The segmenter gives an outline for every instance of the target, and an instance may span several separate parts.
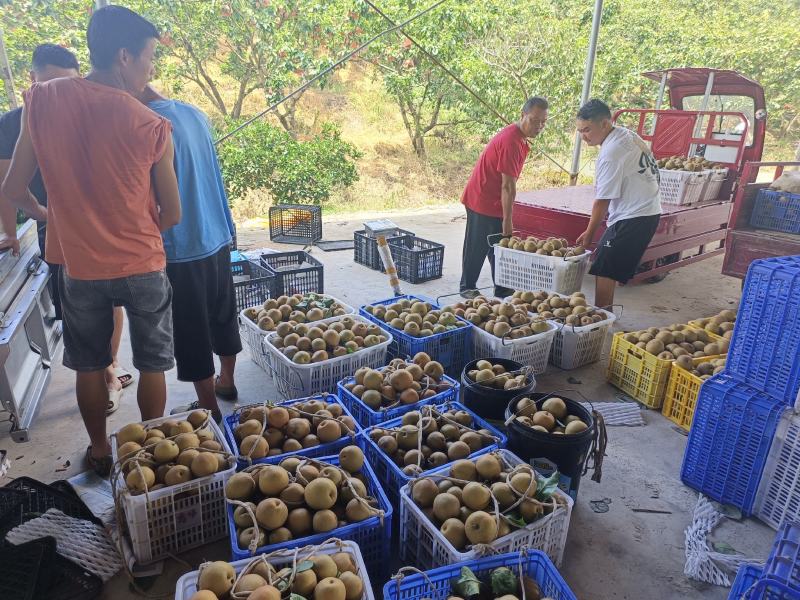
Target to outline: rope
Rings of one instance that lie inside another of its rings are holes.
[[[295,474],[288,473],[290,484],[296,482],[305,486],[310,482],[302,475],[301,470],[302,466],[310,465],[320,470],[324,468],[332,468],[339,472],[342,478],[342,484],[348,488],[359,504],[366,507],[371,516],[378,516],[381,528],[384,524],[385,510],[374,507],[369,503],[369,499],[375,499],[369,495],[365,498],[360,495],[352,482],[354,478],[350,473],[338,466],[316,460],[312,458],[303,458],[298,464],[295,470]],[[244,505],[252,521],[255,534],[251,540],[247,549],[253,556],[258,548],[257,543],[261,532],[261,528],[251,508],[241,501],[226,498],[227,503],[240,506]],[[255,473],[254,479],[258,486],[257,479],[258,473],[270,465],[259,465],[248,466],[240,472],[249,474]]]
[[[603,458],[606,456],[607,436],[607,431],[603,415],[593,409],[592,414],[595,421],[595,431],[593,436],[592,445],[589,455],[589,458],[584,465],[582,475],[585,475],[590,467],[589,463],[591,460],[591,466],[593,473],[591,480],[597,482],[601,482]]]
[[[433,596],[437,596],[437,591],[435,587],[426,572],[420,570],[414,567],[408,566],[400,568],[396,574],[391,577],[391,579],[396,581],[397,595],[398,600],[402,598],[400,591],[401,584],[404,577],[404,573],[408,572],[421,575],[430,587]]]
[[[267,428],[268,424],[267,412],[268,408],[285,408],[293,411],[304,417],[306,417],[313,423],[313,419],[327,420],[331,420],[335,421],[346,430],[345,434],[354,440],[357,432],[351,428],[344,422],[335,417],[321,416],[316,413],[309,413],[293,407],[293,403],[301,403],[307,401],[319,400],[324,402],[328,402],[328,398],[337,398],[333,395],[328,393],[322,393],[300,400],[293,400],[286,402],[275,404],[266,401],[262,404],[253,404],[237,409],[236,414],[241,415],[245,410],[260,407],[265,408],[265,416],[262,425],[261,431],[258,435],[262,437]],[[238,454],[237,458],[243,459],[247,461],[249,466],[253,464],[252,454],[255,449],[255,443],[250,448],[246,455]]]
[[[499,502],[489,486],[485,486],[489,491],[490,497],[494,505],[495,518],[499,524],[500,518],[511,527],[518,529],[522,528],[508,519],[507,514],[525,501],[534,503],[541,510],[542,518],[555,514],[561,504],[566,502],[555,493],[549,498],[550,502],[544,503],[531,496],[531,493],[535,494],[538,483],[535,470],[527,464],[511,465],[502,454],[493,452],[488,455],[494,456],[500,461],[503,467],[511,467],[507,480],[509,488],[518,496],[516,502],[504,510],[499,511]],[[462,480],[448,475],[431,473],[414,479],[409,483],[410,489],[413,493],[413,487],[415,483],[424,479],[434,478],[459,484],[462,488],[473,481]],[[530,473],[531,480],[526,490],[522,492],[513,487],[510,482],[514,475],[522,472]],[[469,547],[480,553],[497,552],[493,547],[483,544],[476,544]],[[553,511],[548,515],[544,514],[546,509]]]

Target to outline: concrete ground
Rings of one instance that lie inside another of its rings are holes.
[[[645,427],[611,427],[601,484],[584,478],[572,517],[562,574],[580,600],[726,599],[728,589],[691,581],[683,575],[685,528],[689,525],[698,494],[680,483],[679,473],[686,437],[658,412],[643,409]],[[720,275],[721,258],[717,257],[677,270],[660,283],[624,287],[618,291],[616,301],[624,306],[619,328],[629,330],[670,324],[713,314],[738,302],[740,281]],[[46,482],[72,476],[86,469],[82,461],[87,441],[74,398],[72,373],[58,365],[54,370],[52,381],[27,444],[16,444],[0,432],[0,448],[6,448],[12,463],[7,477],[30,476]],[[404,292],[435,296],[457,292],[460,273],[460,255],[465,222],[459,205],[439,209],[382,215],[421,237],[446,244],[443,278],[420,285],[401,284]],[[352,251],[324,253],[316,247],[311,253],[325,264],[325,290],[354,306],[393,296],[385,276],[354,263]],[[552,369],[538,380],[538,391],[577,388],[589,399],[600,401],[623,400],[619,391],[605,383],[605,360],[569,373]],[[713,537],[728,543],[745,555],[766,558],[774,533],[761,523],[751,519],[741,522],[726,521]],[[277,399],[272,383],[244,352],[236,372],[241,404]],[[324,238],[330,240],[350,238],[363,221],[376,215],[356,215],[324,221]],[[270,244],[268,230],[240,225],[240,248],[297,248]],[[109,418],[109,431],[138,419],[134,388],[125,392],[120,410]],[[229,559],[227,542],[218,542],[182,556],[194,568],[203,559]],[[170,561],[150,591],[172,594],[175,579],[189,567]],[[168,374],[170,407],[193,400],[192,386],[177,382],[174,371]],[[106,585],[104,597],[117,600],[134,597],[122,572]],[[610,499],[608,513],[593,512],[589,501]],[[122,365],[132,364],[127,332],[121,350]],[[593,297],[593,278],[587,275],[583,291]],[[479,285],[490,284],[489,270],[486,266]],[[229,403],[221,403],[226,413],[235,407]]]

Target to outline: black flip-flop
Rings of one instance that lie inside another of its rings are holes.
[[[230,401],[234,401],[238,399],[238,391],[236,386],[232,386],[228,387],[218,385],[219,380],[219,376],[217,376],[214,383],[215,387],[215,395],[223,400]]]
[[[110,474],[113,464],[113,460],[111,455],[106,456],[99,458],[93,457],[91,454],[92,445],[88,445],[86,452],[86,461],[90,468],[99,476],[106,479]]]

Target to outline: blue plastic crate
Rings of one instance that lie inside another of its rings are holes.
[[[776,190],[760,189],[756,196],[750,220],[750,225],[755,228],[795,234],[800,234],[800,195]]]
[[[432,397],[409,405],[400,405],[390,409],[379,411],[375,411],[344,387],[355,380],[353,376],[338,382],[338,395],[340,400],[361,427],[369,427],[395,419],[410,411],[419,409],[422,405],[439,404],[459,398],[460,383],[446,375],[442,378],[450,384],[451,388]],[[387,367],[382,367],[377,371],[382,371]]]
[[[732,585],[728,598],[728,600],[743,600],[749,597],[744,594],[749,591],[757,581],[761,578],[762,570],[757,566],[745,563],[740,566],[737,572],[736,577]]]
[[[253,460],[249,463],[246,459],[238,458],[238,468],[242,469],[252,464],[276,464],[290,456],[297,456],[310,458],[330,455],[338,453],[343,447],[356,444],[356,438],[362,430],[354,416],[350,412],[347,407],[336,395],[324,393],[315,396],[299,399],[295,399],[277,403],[273,406],[289,407],[294,404],[315,399],[330,403],[341,405],[343,410],[343,415],[351,416],[356,422],[356,430],[353,437],[346,436],[335,441],[308,448]],[[242,406],[223,419],[224,434],[234,454],[239,456],[239,445],[234,435],[234,429],[238,422],[240,412],[248,406]]]
[[[757,581],[751,588],[749,593],[745,592],[742,597],[748,600],[800,600],[800,592],[795,591],[772,579],[766,578]]]
[[[331,538],[352,541],[359,545],[364,560],[371,577],[384,578],[388,575],[391,535],[391,528],[393,509],[371,466],[365,461],[361,471],[368,494],[377,500],[379,508],[384,511],[383,517],[374,516],[360,522],[351,524],[326,532],[295,539],[285,542],[259,547],[256,551],[256,555],[268,553],[278,550],[288,549],[320,544]],[[234,507],[231,503],[226,506],[228,513],[229,535],[232,552],[232,560],[241,560],[251,556],[246,548],[241,548],[238,542],[235,524],[233,520]],[[316,460],[333,465],[339,465],[338,455],[316,458]]]
[[[790,588],[800,592],[800,523],[794,522],[786,522],[778,529],[772,549],[763,571],[764,577],[768,577],[786,585]]]
[[[421,600],[428,598],[443,600],[450,595],[451,579],[459,577],[462,567],[468,567],[479,577],[486,575],[492,570],[501,567],[507,567],[519,575],[521,566],[522,574],[536,580],[544,597],[548,597],[554,600],[576,600],[575,596],[547,555],[537,549],[498,555],[446,566],[426,571],[425,575],[414,573],[407,576],[394,577],[383,586],[383,600]]]
[[[434,360],[442,364],[446,374],[455,378],[459,378],[465,364],[471,360],[472,345],[471,340],[473,325],[461,317],[456,318],[467,326],[422,338],[413,337],[375,317],[365,310],[366,305],[360,308],[358,313],[393,334],[394,341],[389,350],[389,356],[404,358],[412,357],[419,352],[425,352]],[[369,306],[388,305],[404,299],[427,302],[437,311],[442,307],[424,298],[412,295],[404,295],[371,303]]]
[[[358,440],[367,460],[375,471],[383,488],[393,505],[398,505],[400,497],[399,490],[414,478],[404,474],[400,468],[369,437],[369,432],[375,427],[365,428]],[[507,437],[498,429],[458,402],[452,401],[437,406],[442,412],[451,409],[467,411],[473,418],[473,429],[487,429],[500,440],[497,444],[491,444],[480,450],[469,455],[469,457],[476,457],[499,448],[505,448],[507,443]],[[402,417],[376,426],[382,428],[399,428],[402,424]],[[443,468],[439,466],[428,470],[430,471]]]
[[[765,259],[754,261],[749,268],[726,362],[726,373],[772,396],[775,402],[792,405],[797,397],[800,387],[800,256]]]
[[[698,398],[681,469],[681,478],[685,484],[720,502],[738,507],[746,516],[752,514],[754,500],[778,422],[784,407],[763,393],[722,373],[704,382]]]

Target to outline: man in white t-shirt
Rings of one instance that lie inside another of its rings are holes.
[[[617,282],[626,283],[635,273],[640,260],[658,227],[661,211],[659,192],[659,170],[649,147],[635,132],[612,124],[610,108],[601,100],[593,99],[581,107],[577,115],[577,129],[585,143],[591,146],[601,145],[596,162],[595,197],[591,218],[587,230],[576,239],[579,245],[589,246],[602,222],[607,216],[607,228],[599,242],[590,272],[596,276],[595,305],[602,307],[612,305]]]

